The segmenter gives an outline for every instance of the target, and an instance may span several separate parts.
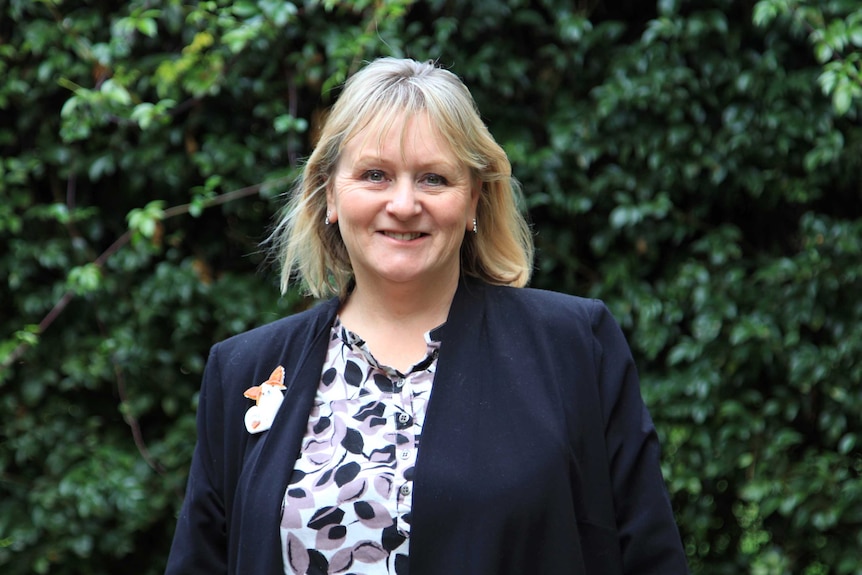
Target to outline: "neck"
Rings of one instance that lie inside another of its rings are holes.
[[[389,282],[373,282],[357,278],[355,289],[342,307],[341,316],[346,325],[354,324],[374,329],[393,329],[426,332],[440,325],[446,321],[451,303],[458,286],[459,275],[456,273],[445,281],[439,282],[414,282],[402,284],[393,284]]]
[[[347,328],[362,337],[377,360],[406,373],[410,367],[423,358],[426,352],[425,334],[446,321],[451,303],[458,285],[457,272],[449,281],[435,282],[431,285],[422,285],[420,281],[412,285],[374,284],[357,277],[356,288],[341,308],[340,315],[342,322]]]

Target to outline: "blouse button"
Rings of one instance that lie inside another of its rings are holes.
[[[409,458],[410,456],[410,451],[408,450],[402,450],[400,454],[401,459],[405,460]]]
[[[406,496],[410,495],[411,489],[411,488],[409,484],[405,484],[400,487],[400,491],[401,495]]]
[[[403,378],[399,378],[395,383],[396,387],[401,388],[404,386],[405,382]]]
[[[399,422],[403,424],[408,422],[410,418],[410,416],[406,413],[399,413],[398,418]]]

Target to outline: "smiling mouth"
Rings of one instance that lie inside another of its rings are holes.
[[[401,240],[412,240],[416,239],[420,237],[424,234],[418,232],[408,233],[383,232],[386,236],[394,239]]]

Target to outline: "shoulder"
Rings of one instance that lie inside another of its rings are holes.
[[[497,309],[504,313],[515,314],[521,314],[531,321],[543,323],[548,322],[554,324],[561,321],[566,323],[574,321],[588,325],[594,322],[598,316],[606,311],[606,307],[602,301],[541,289],[486,285],[486,306],[490,309]]]
[[[509,334],[516,330],[526,337],[531,337],[548,343],[552,340],[560,343],[568,341],[592,342],[591,347],[605,348],[610,340],[615,346],[626,340],[621,329],[604,302],[598,299],[587,298],[546,290],[531,288],[517,288],[484,284],[482,289],[485,313],[488,320]]]

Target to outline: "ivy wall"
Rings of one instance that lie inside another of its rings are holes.
[[[197,390],[208,349],[215,341],[310,305],[297,293],[278,296],[277,275],[259,247],[339,85],[361,63],[383,54],[435,60],[463,77],[520,178],[539,249],[534,286],[605,299],[624,327],[640,365],[644,392],[664,442],[664,469],[693,572],[709,575],[862,574],[862,74],[862,9],[857,1],[609,0],[386,0],[208,1],[0,0],[0,278],[0,462],[0,571],[10,574],[158,574],[163,569],[193,447]]]

